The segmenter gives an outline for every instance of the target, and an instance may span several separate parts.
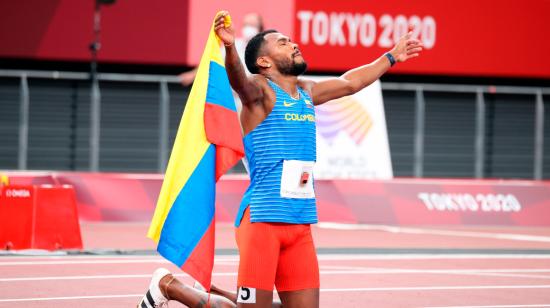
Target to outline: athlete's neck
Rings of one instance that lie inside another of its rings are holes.
[[[271,72],[268,74],[266,74],[266,78],[267,78],[275,83],[284,91],[290,95],[295,98],[300,96],[297,88],[298,80],[297,76],[280,74],[279,72]]]

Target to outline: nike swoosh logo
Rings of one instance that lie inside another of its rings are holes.
[[[286,103],[288,102],[284,101],[283,104],[285,107],[290,107],[296,104],[296,102],[290,103]]]

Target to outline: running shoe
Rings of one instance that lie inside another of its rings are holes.
[[[158,268],[153,274],[152,278],[150,282],[149,288],[147,292],[143,297],[139,304],[138,304],[137,308],[148,308],[167,307],[168,300],[162,293],[160,289],[160,280],[165,276],[170,274],[170,271],[164,268]]]

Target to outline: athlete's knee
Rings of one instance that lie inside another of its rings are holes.
[[[230,302],[224,302],[226,301],[222,302],[216,303],[211,306],[213,308],[234,308],[237,306],[234,303]]]
[[[283,307],[296,308],[319,308],[319,289],[313,288],[312,289],[308,289],[292,291],[285,291],[279,292],[279,296],[282,302]]]
[[[229,299],[218,295],[212,295],[211,294],[212,298],[209,305],[204,306],[204,307],[221,308],[232,308],[236,307],[236,304]]]

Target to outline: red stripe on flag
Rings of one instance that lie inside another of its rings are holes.
[[[232,167],[243,157],[243,155],[231,149],[225,147],[217,146],[216,153],[216,181]]]
[[[181,268],[184,271],[190,275],[195,279],[209,291],[210,291],[212,271],[214,263],[215,225],[215,218],[213,218],[210,225],[201,239]]]
[[[216,145],[216,181],[241,159],[244,155],[244,147],[242,141],[242,137],[241,128],[238,120],[237,113],[219,105],[206,102],[204,112],[205,130],[207,138],[209,142]]]

